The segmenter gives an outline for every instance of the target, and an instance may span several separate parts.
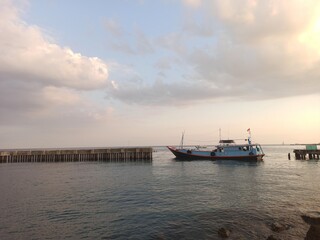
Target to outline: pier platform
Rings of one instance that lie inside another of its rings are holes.
[[[22,150],[0,150],[0,163],[32,162],[68,162],[91,161],[124,161],[122,162],[131,161],[152,161],[152,155],[153,149],[150,147],[136,148],[105,148],[83,149],[44,149]]]
[[[320,150],[314,150],[300,149],[297,149],[293,150],[293,151],[295,155],[295,158],[298,160],[305,160],[310,159],[308,160],[317,159],[319,160],[320,158]]]

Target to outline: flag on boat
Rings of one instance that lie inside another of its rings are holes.
[[[247,131],[250,132],[250,128],[248,128]]]

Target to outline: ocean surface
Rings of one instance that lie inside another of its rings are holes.
[[[257,163],[230,161],[177,161],[169,151],[164,148],[155,148],[152,162],[117,163],[97,162],[53,163],[22,163],[0,164],[0,239],[221,239],[216,232],[223,227],[232,230],[229,239],[265,239],[272,234],[283,239],[303,239],[309,227],[303,222],[300,216],[303,212],[320,209],[320,161],[315,160],[303,161],[294,159],[293,146],[264,146],[265,157],[263,162]],[[273,233],[270,226],[274,222],[285,224],[290,228],[280,233]],[[291,161],[286,157],[291,151]]]

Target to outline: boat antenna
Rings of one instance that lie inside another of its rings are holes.
[[[184,132],[183,130],[180,144],[180,148],[183,149],[184,139],[185,130]]]
[[[219,141],[221,141],[221,128],[219,128]]]

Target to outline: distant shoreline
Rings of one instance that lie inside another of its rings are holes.
[[[64,150],[68,149],[73,150],[77,150],[98,149],[106,149],[110,148],[114,149],[123,148],[165,148],[168,146],[179,146],[179,144],[170,144],[166,145],[159,145],[151,146],[153,145],[145,146],[114,146],[94,147],[33,147],[27,148],[29,147],[13,148],[0,148],[0,151],[9,151],[34,150]],[[271,146],[278,147],[282,146],[286,147],[293,146],[298,146],[315,145],[320,146],[320,143],[305,143],[285,144],[276,144],[268,143],[266,144],[261,144],[261,146]],[[185,147],[193,147],[198,145],[200,144],[186,144]],[[208,145],[200,145],[204,147],[209,147],[216,146],[216,144],[210,144]]]

